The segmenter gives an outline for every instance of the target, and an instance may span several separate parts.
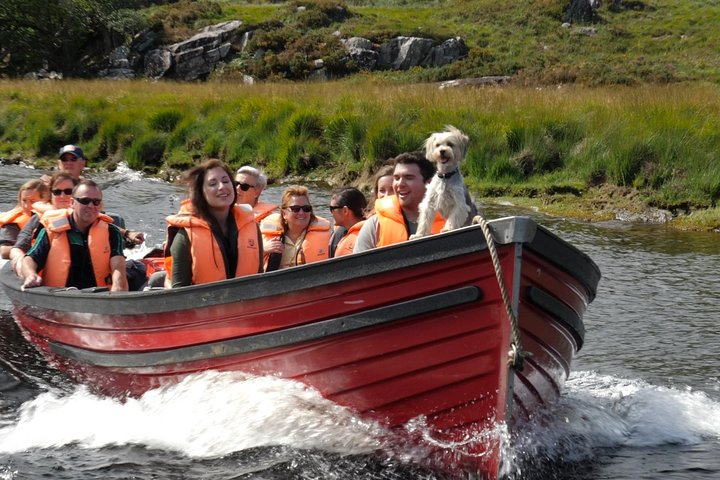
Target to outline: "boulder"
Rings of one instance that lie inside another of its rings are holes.
[[[373,44],[370,40],[360,37],[352,37],[342,41],[348,53],[350,60],[354,62],[358,69],[366,71],[370,71],[374,69],[377,63],[378,57],[378,53],[373,48]]]
[[[237,30],[243,23],[237,20],[206,27],[199,33],[187,40],[171,45],[165,48],[172,56],[172,63],[174,67],[165,71],[165,75],[185,80],[194,80],[205,77],[215,68],[216,64],[225,58],[230,51],[232,43],[237,40]]]
[[[468,49],[464,41],[461,37],[454,37],[443,42],[442,44],[432,47],[426,58],[422,61],[421,65],[425,67],[440,67],[454,62],[464,57],[468,54]]]
[[[377,68],[384,69],[406,70],[421,64],[428,55],[434,44],[432,39],[413,37],[396,37],[381,45],[378,54]]]
[[[486,76],[482,77],[459,79],[441,82],[438,89],[468,86],[476,86],[499,85],[508,83],[512,77],[509,76]]]
[[[595,22],[600,19],[597,10],[599,6],[599,0],[571,0],[565,11],[565,21],[570,23],[585,22],[583,23]]]
[[[171,68],[173,64],[172,61],[172,55],[168,50],[162,49],[156,49],[147,53],[144,58],[144,70],[146,76],[154,79],[158,79],[164,76]]]

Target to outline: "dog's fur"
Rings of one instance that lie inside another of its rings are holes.
[[[426,158],[436,164],[437,171],[427,187],[425,195],[419,207],[419,215],[417,232],[410,238],[418,238],[429,234],[437,211],[447,220],[442,231],[447,231],[469,225],[477,211],[468,192],[459,169],[460,164],[464,161],[467,151],[469,140],[468,136],[455,127],[448,125],[443,132],[434,133],[425,141],[425,148]]]

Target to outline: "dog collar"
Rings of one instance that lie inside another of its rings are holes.
[[[437,176],[442,179],[446,179],[451,177],[458,172],[457,168],[456,170],[454,170],[444,174],[440,173],[437,173]]]

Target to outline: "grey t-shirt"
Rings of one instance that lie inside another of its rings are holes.
[[[378,219],[377,215],[373,215],[365,221],[359,232],[353,251],[353,253],[357,253],[372,249],[377,247]],[[405,224],[409,235],[416,233],[417,229],[417,223],[408,221],[406,220]]]

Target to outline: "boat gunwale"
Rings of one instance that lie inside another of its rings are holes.
[[[203,308],[301,292],[308,289],[329,286],[341,282],[350,281],[479,252],[488,249],[481,229],[477,224],[452,231],[386,247],[282,270],[175,289],[152,290],[140,292],[92,292],[44,287],[36,287],[23,292],[20,280],[12,271],[9,265],[5,265],[0,273],[0,282],[13,303],[51,310],[106,315],[142,315],[164,313],[198,308],[199,298],[203,299]],[[537,224],[528,217],[517,216],[496,219],[489,222],[495,243],[499,245],[522,243],[577,278],[586,287],[590,299],[594,298],[600,272],[594,262],[585,254]]]

